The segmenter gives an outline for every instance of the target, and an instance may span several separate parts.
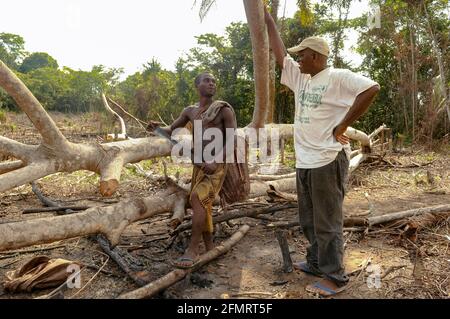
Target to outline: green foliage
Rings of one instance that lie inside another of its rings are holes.
[[[361,30],[357,51],[365,57],[360,71],[366,73],[381,85],[381,90],[374,104],[356,126],[365,131],[370,131],[384,123],[393,129],[393,134],[400,133],[405,134],[410,137],[415,133],[416,137],[439,138],[446,134],[445,124],[446,118],[445,110],[437,110],[439,103],[434,99],[435,83],[434,79],[439,73],[436,55],[432,47],[432,35],[430,31],[430,24],[434,30],[439,50],[444,62],[445,76],[449,79],[450,56],[447,49],[449,42],[449,28],[450,24],[445,12],[448,1],[419,1],[415,2],[398,0],[388,0],[381,6],[382,22],[382,28],[370,30]],[[430,20],[427,19],[424,10],[425,3]]]
[[[27,73],[34,70],[41,68],[46,68],[57,69],[58,65],[57,61],[48,54],[43,52],[35,52],[25,58],[19,68],[19,71],[23,73]]]
[[[47,110],[73,113],[82,112],[95,111],[103,108],[100,98],[102,92],[108,92],[118,81],[118,77],[122,71],[119,69],[107,69],[103,66],[99,65],[93,67],[91,71],[76,71],[66,67],[61,70],[50,67],[37,68],[25,74],[17,73],[30,90]]]
[[[26,53],[24,47],[25,41],[21,36],[13,34],[7,33],[0,33],[0,60],[4,62],[10,69],[16,70],[21,62],[21,60],[25,57]]]
[[[329,40],[331,50],[330,63],[337,67],[348,67],[349,63],[341,54],[347,30],[355,30],[360,34],[356,50],[364,57],[363,63],[357,71],[366,74],[381,85],[381,90],[372,107],[354,126],[368,133],[384,123],[393,129],[394,136],[403,133],[405,141],[411,140],[414,131],[416,137],[439,138],[448,134],[448,123],[438,76],[440,72],[433,44],[435,39],[443,64],[447,88],[450,82],[450,53],[448,49],[450,36],[450,24],[448,18],[448,0],[427,0],[415,1],[399,0],[371,1],[380,4],[382,17],[382,29],[367,30],[366,16],[348,19],[349,0],[297,0],[298,10],[293,17],[285,17],[278,19],[279,28],[286,47],[292,47],[302,39],[314,35],[321,35]],[[245,126],[251,121],[255,99],[251,41],[248,26],[244,23],[230,23],[224,35],[208,33],[197,36],[197,45],[177,60],[174,71],[165,70],[156,58],[152,58],[137,72],[120,81],[121,69],[108,69],[101,65],[93,67],[90,71],[74,70],[67,67],[59,68],[56,60],[44,52],[26,53],[24,39],[18,35],[0,32],[0,58],[19,76],[47,110],[69,112],[103,111],[100,95],[103,91],[137,117],[144,120],[161,118],[170,124],[186,106],[196,103],[198,98],[194,83],[195,75],[207,70],[217,77],[218,85],[217,98],[230,102],[235,109],[239,126]],[[280,83],[280,68],[276,69],[275,123],[292,123],[294,115],[294,94]],[[0,88],[0,109],[16,110],[15,102]],[[213,1],[199,1],[204,15]],[[411,108],[415,95],[415,109]],[[417,79],[414,83],[413,74]]]
[[[4,110],[0,109],[0,123],[5,123],[7,119],[6,114],[6,112]]]

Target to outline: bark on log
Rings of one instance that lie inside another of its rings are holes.
[[[369,226],[384,223],[391,221],[423,214],[430,213],[435,213],[450,212],[450,204],[446,205],[440,205],[409,210],[405,211],[378,216],[371,217],[367,219]]]
[[[268,202],[274,203],[275,202],[293,202],[297,203],[298,199],[298,195],[296,194],[290,194],[281,192],[276,189],[271,185],[269,185],[270,190],[267,190],[267,194],[269,198]]]
[[[25,164],[20,160],[16,160],[18,161],[11,161],[0,163],[0,174],[3,174],[17,169],[22,168]],[[1,149],[0,152],[1,154]]]
[[[296,172],[294,172],[292,173],[280,175],[260,175],[256,174],[254,175],[250,175],[250,180],[267,181],[271,181],[288,178],[292,178],[296,177]]]
[[[296,190],[296,178],[294,177],[295,178],[290,178],[274,181],[265,182],[257,181],[252,182],[250,188],[250,198],[260,197],[261,196],[265,196],[267,193],[268,186],[271,185],[277,190],[281,192],[294,191]]]
[[[214,259],[224,254],[228,251],[249,231],[249,225],[244,225],[229,239],[225,241],[225,242],[206,253],[202,255],[194,266],[190,269],[177,269],[155,281],[143,287],[133,291],[120,295],[117,299],[139,299],[148,298],[154,295],[160,291],[169,287],[184,278],[187,274],[197,270]]]
[[[349,163],[349,169],[348,171],[350,175],[361,163],[367,159],[367,154],[359,154],[351,158],[351,159]]]
[[[354,140],[356,140],[360,142],[362,146],[365,146],[370,147],[370,140],[368,136],[363,132],[358,130],[351,127],[348,127],[345,133],[348,137]]]
[[[72,215],[43,218],[26,221],[0,224],[0,251],[9,250],[32,245],[52,242],[58,240],[100,233],[104,234],[113,245],[117,244],[120,236],[125,227],[136,220],[143,219],[172,210],[179,200],[186,197],[186,192],[171,188],[141,200],[124,201],[112,206],[91,208],[81,213]],[[423,213],[433,213],[450,211],[450,205],[440,205],[431,207],[416,209],[367,218],[345,218],[344,223],[345,227],[360,226],[370,226],[412,216]],[[280,186],[275,182],[270,183],[276,187],[283,189],[286,183],[282,181]],[[296,203],[288,203],[295,207]],[[261,192],[260,196],[265,194]]]
[[[57,127],[54,122],[39,102],[17,76],[0,60],[0,85],[16,102],[19,107],[24,111],[43,138],[43,146],[53,146],[59,148],[63,148],[69,144],[67,140]]]
[[[0,251],[8,250],[37,244],[41,244],[51,242],[58,240],[100,233],[105,235],[114,247],[119,241],[120,235],[127,226],[135,221],[148,218],[152,216],[170,211],[174,208],[174,204],[182,197],[186,197],[186,193],[178,189],[170,188],[170,189],[158,192],[152,196],[141,199],[135,199],[121,202],[114,205],[103,207],[93,207],[81,213],[61,216],[42,218],[18,222],[0,224]]]
[[[352,217],[344,217],[344,226],[347,227],[359,226],[368,227],[379,224],[386,223],[392,221],[410,217],[415,216],[419,216],[424,214],[435,213],[445,213],[450,212],[450,205],[439,205],[435,206],[427,207],[417,209],[413,209],[394,213],[390,213],[378,216],[368,217],[370,218]],[[300,225],[298,221],[291,222],[285,221],[280,222],[275,222],[268,225],[270,227],[291,227]]]

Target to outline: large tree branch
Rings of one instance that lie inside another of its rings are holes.
[[[4,162],[0,163],[0,174],[3,174],[12,171],[16,170],[16,169],[24,167],[26,165],[20,160],[16,161],[12,161]]]
[[[44,144],[62,148],[67,145],[68,142],[64,136],[57,127],[53,120],[47,113],[39,102],[22,82],[1,60],[0,62],[0,86],[4,88],[7,93],[13,97],[17,104],[27,115],[35,127],[42,136]]]
[[[38,162],[29,165],[25,167],[0,175],[0,192],[2,192],[10,189],[30,182],[41,178],[54,173],[57,172],[54,163],[50,162]]]
[[[0,224],[0,251],[14,249],[31,245],[52,242],[58,240],[100,233],[104,234],[113,246],[117,244],[124,229],[130,224],[138,220],[148,218],[152,216],[172,210],[174,205],[178,200],[178,198],[186,196],[185,192],[172,188],[167,190],[159,192],[152,196],[141,199],[135,199],[121,202],[117,204],[105,207],[97,207],[91,208],[81,213],[47,218],[42,218],[18,222]]]
[[[351,139],[359,141],[363,147],[370,147],[370,140],[368,135],[363,132],[358,130],[351,127],[348,127],[345,133]]]
[[[24,184],[53,173],[61,171],[70,172],[83,169],[95,172],[100,173],[101,177],[100,190],[104,196],[110,196],[115,192],[119,184],[121,172],[123,165],[127,163],[133,163],[152,158],[170,155],[172,146],[170,142],[163,138],[157,137],[152,137],[122,141],[103,144],[79,144],[69,143],[67,148],[61,149],[48,147],[44,145],[36,146],[28,146],[0,136],[0,142],[6,153],[25,160],[29,167],[39,167],[37,171],[32,172],[27,169],[29,173],[23,174],[22,170],[0,175],[0,192]]]
[[[33,155],[37,148],[37,146],[27,145],[5,137],[0,136],[0,153],[11,156],[15,157],[15,158],[23,160],[24,162],[28,162],[31,156]]]

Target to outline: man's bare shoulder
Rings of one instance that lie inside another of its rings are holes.
[[[235,116],[234,110],[233,110],[232,106],[228,104],[227,106],[223,107],[222,107],[220,112],[224,117],[227,116],[225,117],[231,116]]]
[[[182,112],[187,115],[192,115],[198,107],[194,105],[190,105],[192,106],[188,106],[184,108]]]

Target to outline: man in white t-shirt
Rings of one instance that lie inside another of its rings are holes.
[[[379,84],[367,78],[344,69],[336,69],[326,66],[330,48],[324,39],[317,37],[306,38],[298,45],[287,50],[298,58],[296,63],[288,54],[271,16],[265,8],[265,19],[268,30],[270,45],[278,64],[282,69],[281,83],[287,86],[294,92],[295,98],[294,140],[296,153],[297,187],[299,207],[299,217],[303,232],[309,243],[306,260],[295,264],[295,268],[323,279],[307,287],[307,290],[326,296],[332,295],[344,288],[348,281],[344,270],[343,257],[344,253],[343,242],[343,220],[342,205],[345,193],[344,185],[347,180],[350,150],[348,137],[344,134],[349,126],[367,110],[379,90]]]

